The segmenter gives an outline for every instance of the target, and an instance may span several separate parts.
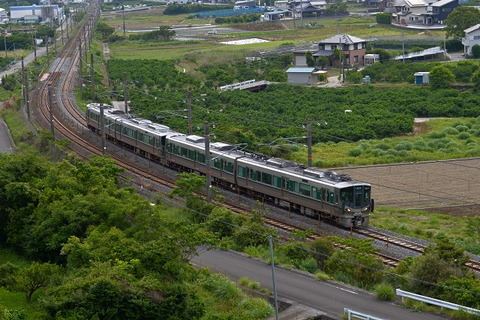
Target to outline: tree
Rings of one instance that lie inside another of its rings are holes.
[[[480,23],[480,10],[474,7],[466,6],[459,6],[451,13],[450,13],[445,21],[446,27],[445,29],[447,37],[461,38],[465,35],[464,30],[479,23]]]
[[[34,292],[41,288],[48,287],[52,279],[59,271],[59,267],[53,264],[47,263],[39,264],[41,263],[34,262],[31,266],[24,269],[20,269],[17,273],[14,280],[6,287],[11,291],[24,292],[26,296],[26,299],[29,303]]]
[[[455,77],[451,70],[446,67],[442,65],[440,65],[432,68],[429,75],[430,81],[430,87],[433,89],[443,89],[451,87],[451,86],[455,81]]]
[[[315,65],[315,61],[313,57],[313,53],[311,51],[307,51],[306,54],[306,62],[308,67],[314,67]]]
[[[98,33],[103,40],[107,39],[107,38],[115,32],[115,28],[112,27],[103,22],[99,21],[97,24],[95,31],[97,33]]]
[[[334,246],[332,241],[323,237],[316,239],[310,243],[310,246],[311,250],[315,252],[314,257],[317,261],[318,265],[321,269],[324,269],[324,265],[326,260],[334,253]]]

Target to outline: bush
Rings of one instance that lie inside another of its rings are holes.
[[[362,154],[362,150],[358,147],[355,148],[348,151],[348,155],[353,157],[357,157],[361,155]]]
[[[478,45],[474,45],[472,48],[472,54],[473,58],[477,59],[480,58],[480,46]]]
[[[315,274],[315,279],[318,281],[326,281],[331,279],[331,277],[327,274],[323,272],[320,271]]]
[[[458,136],[458,138],[462,140],[466,140],[470,138],[470,134],[466,132],[461,132]]]
[[[385,283],[379,283],[375,288],[375,292],[376,296],[379,300],[390,301],[394,300],[395,296],[395,291],[393,287],[389,284]]]

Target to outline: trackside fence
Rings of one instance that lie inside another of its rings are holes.
[[[384,320],[384,319],[361,313],[347,308],[344,308],[344,313],[348,316],[348,320],[354,319],[367,320]]]
[[[402,303],[405,297],[407,298],[438,306],[449,309],[462,311],[471,314],[480,316],[480,310],[459,305],[445,301],[440,300],[405,291],[400,289],[396,289],[396,295],[402,297]]]

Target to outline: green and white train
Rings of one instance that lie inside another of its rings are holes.
[[[307,168],[294,162],[278,158],[269,158],[265,156],[237,150],[235,146],[220,142],[210,143],[211,173],[213,184],[252,196],[263,201],[286,208],[291,211],[309,216],[321,220],[328,220],[344,227],[367,227],[369,223],[369,214],[373,211],[374,203],[371,197],[371,184],[353,180],[349,176],[329,171],[323,171],[316,168]],[[171,130],[169,127],[127,114],[110,106],[93,103],[87,106],[87,123],[89,128],[97,133],[101,133],[103,108],[103,125],[107,139],[132,151],[168,167],[190,172],[205,173],[205,138],[197,135],[187,135]]]

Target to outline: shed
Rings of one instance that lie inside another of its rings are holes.
[[[308,85],[313,84],[318,82],[318,74],[315,73],[316,68],[308,67],[292,67],[287,70],[288,82],[290,84],[299,84]]]
[[[364,58],[364,65],[366,66],[370,66],[377,62],[380,62],[380,55],[378,54],[366,54]]]
[[[414,74],[415,80],[415,84],[418,85],[429,84],[429,73],[431,72],[418,72]]]

